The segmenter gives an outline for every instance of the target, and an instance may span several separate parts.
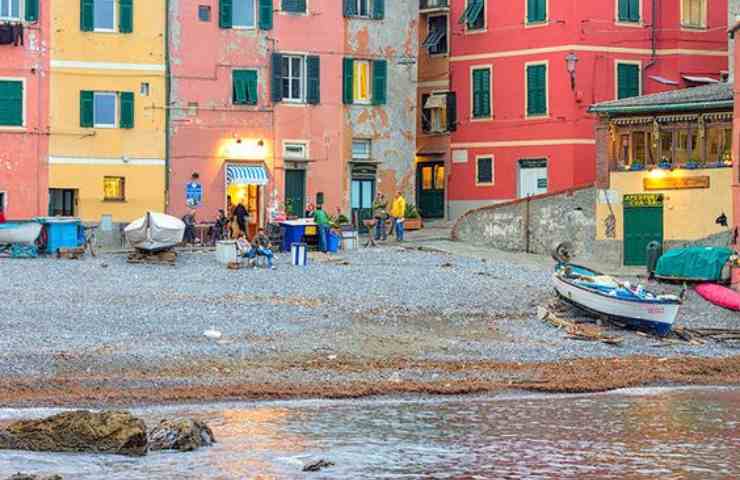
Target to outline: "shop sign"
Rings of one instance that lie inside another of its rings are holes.
[[[193,208],[200,206],[203,200],[203,189],[202,185],[198,182],[192,182],[187,184],[186,189],[186,203],[188,207]]]
[[[661,194],[628,194],[624,196],[624,208],[655,208],[662,207],[664,196]]]
[[[705,189],[710,188],[710,176],[695,176],[683,177],[667,176],[662,178],[644,178],[644,189],[649,191],[652,190],[668,190],[691,189]]]

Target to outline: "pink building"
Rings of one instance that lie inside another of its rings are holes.
[[[22,219],[45,214],[48,207],[47,180],[48,122],[49,60],[48,52],[49,32],[48,2],[0,0],[0,203],[9,219]]]
[[[172,76],[170,115],[168,211],[180,216],[192,205],[198,206],[200,218],[214,218],[218,210],[245,200],[250,210],[250,233],[283,210],[301,217],[308,202],[323,196],[325,210],[367,216],[375,190],[413,192],[415,152],[417,5],[379,0],[262,0],[204,1],[173,0],[170,12],[170,65]]]
[[[727,2],[700,0],[653,2],[645,0],[609,0],[585,2],[557,2],[545,0],[513,0],[503,9],[491,0],[452,0],[450,9],[451,67],[451,90],[456,93],[458,104],[458,124],[451,141],[451,162],[448,181],[450,209],[453,218],[477,206],[594,183],[596,178],[595,161],[594,119],[587,111],[589,105],[613,99],[658,92],[719,81],[727,69]]]

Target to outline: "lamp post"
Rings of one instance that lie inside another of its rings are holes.
[[[569,73],[571,81],[571,89],[575,91],[576,69],[576,65],[579,59],[574,52],[570,52],[565,58],[568,73]]]

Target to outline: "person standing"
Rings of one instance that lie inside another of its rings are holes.
[[[404,226],[406,207],[406,201],[401,191],[398,191],[393,201],[391,209],[392,227],[395,231],[396,240],[400,242],[404,240]]]
[[[385,223],[387,218],[387,202],[384,196],[381,192],[377,192],[373,207],[374,218],[376,219],[376,224],[375,241],[380,240],[387,241],[387,232]]]
[[[234,209],[233,214],[239,231],[237,234],[241,232],[247,234],[247,224],[249,213],[245,205],[246,200],[242,200]]]
[[[326,253],[328,249],[328,238],[331,222],[330,218],[324,210],[323,211],[323,206],[319,204],[316,209],[314,213],[314,220],[318,227],[319,237],[319,248],[321,251]]]

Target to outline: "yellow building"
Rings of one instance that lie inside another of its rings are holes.
[[[150,210],[165,211],[166,114],[162,106],[166,104],[165,59],[165,0],[134,1],[130,0],[59,0],[52,3],[52,37],[50,95],[50,130],[49,161],[50,215],[77,215],[85,221],[100,221],[102,215],[111,215],[114,222],[128,222]]]

